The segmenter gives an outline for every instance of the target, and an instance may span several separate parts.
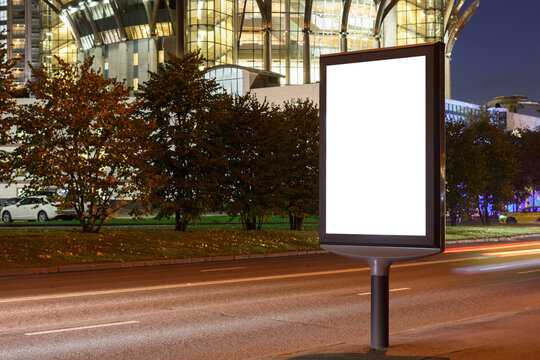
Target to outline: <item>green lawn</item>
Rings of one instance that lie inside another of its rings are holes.
[[[507,225],[500,224],[488,226],[472,225],[446,226],[446,240],[476,239],[505,237],[509,236],[533,234],[540,234],[540,226],[538,225],[525,226],[519,225]]]
[[[67,264],[168,259],[230,255],[265,253],[319,249],[317,224],[308,224],[306,231],[287,231],[287,225],[268,224],[264,225],[262,231],[247,231],[235,229],[233,225],[196,226],[191,228],[186,232],[175,232],[172,225],[109,227],[103,228],[99,234],[82,234],[78,227],[24,228],[0,228],[0,268],[38,267]],[[515,235],[540,233],[540,226],[519,226],[495,225],[490,227],[474,226],[447,227],[447,240],[510,236]]]

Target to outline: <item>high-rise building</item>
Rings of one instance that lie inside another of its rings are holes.
[[[8,57],[17,60],[14,70],[15,83],[16,87],[20,88],[24,87],[25,82],[31,78],[31,71],[27,63],[40,67],[40,40],[41,22],[39,9],[36,2],[29,0],[0,0],[0,31],[6,32],[8,45],[7,50]]]

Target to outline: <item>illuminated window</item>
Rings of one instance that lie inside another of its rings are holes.
[[[163,50],[159,50],[158,55],[158,62],[160,63],[164,63],[164,52]]]
[[[139,56],[138,58],[138,53],[134,53],[133,56],[133,66],[138,66],[139,64],[139,60],[138,62]]]
[[[134,91],[138,90],[138,81],[139,79],[137,78],[133,78],[133,90],[136,90]]]

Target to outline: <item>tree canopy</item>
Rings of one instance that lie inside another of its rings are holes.
[[[318,186],[319,166],[318,162],[319,142],[319,126],[318,107],[310,100],[299,100],[285,102],[281,111],[281,125],[283,129],[282,141],[279,147],[283,173],[280,177],[283,182],[282,190],[283,200],[283,208],[289,219],[291,230],[301,230],[304,217],[318,214]]]
[[[222,153],[221,143],[218,139],[221,125],[226,117],[230,99],[220,91],[219,85],[213,80],[204,78],[205,73],[202,69],[203,59],[199,52],[190,52],[181,57],[170,54],[168,60],[154,73],[150,73],[150,80],[141,86],[138,95],[141,116],[154,123],[150,137],[151,146],[145,174],[140,180],[150,186],[149,200],[154,208],[158,210],[158,217],[175,216],[176,230],[185,231],[187,225],[190,221],[198,219],[204,212],[217,208],[220,197],[220,179],[223,174]]]
[[[227,214],[231,216],[239,216],[246,230],[260,230],[265,217],[274,211],[279,211],[280,199],[280,192],[283,186],[281,178],[283,164],[279,162],[278,154],[283,140],[283,132],[278,122],[279,109],[265,101],[259,102],[256,97],[250,94],[235,98],[230,113],[230,121],[223,125],[222,131],[225,148],[222,159],[226,165],[226,171],[223,179],[226,196],[224,207]]]
[[[457,120],[447,121],[447,157],[446,161],[447,185],[447,207],[451,217],[451,221],[454,225],[457,218],[466,215],[471,215],[475,206],[483,225],[489,225],[489,210],[496,211],[503,210],[505,205],[514,198],[513,181],[519,169],[519,162],[516,157],[514,136],[506,130],[501,114],[482,108],[469,114],[466,121]]]
[[[12,129],[9,119],[14,111],[15,107],[15,103],[13,99],[14,79],[12,71],[15,64],[15,60],[7,58],[7,38],[5,32],[1,32],[0,35],[0,120],[0,146],[10,145],[10,136]],[[0,148],[0,179],[6,180],[6,175],[9,180],[10,175],[8,170],[9,166],[8,162],[9,156],[6,148]]]
[[[112,199],[137,199],[139,192],[131,180],[133,174],[138,171],[146,147],[144,143],[150,127],[136,116],[137,103],[129,100],[129,88],[114,79],[105,80],[101,73],[92,69],[92,57],[78,66],[72,66],[58,58],[59,66],[50,77],[44,69],[31,68],[35,79],[27,84],[37,101],[20,107],[9,123],[17,129],[9,141],[18,145],[9,157],[11,171],[17,171],[30,183],[25,187],[33,191],[54,190],[64,190],[66,195],[57,198],[63,208],[74,207],[84,232],[98,232],[104,220],[116,212],[112,205]]]

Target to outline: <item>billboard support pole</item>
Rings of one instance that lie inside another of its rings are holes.
[[[392,262],[384,259],[376,258],[369,261],[371,270],[371,348],[378,350],[386,350],[389,345],[389,270]]]

